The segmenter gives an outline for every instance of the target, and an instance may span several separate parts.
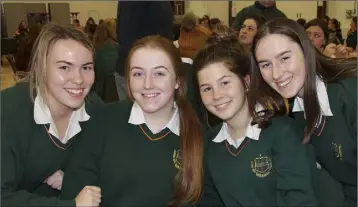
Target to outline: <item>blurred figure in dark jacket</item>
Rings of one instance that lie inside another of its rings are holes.
[[[118,18],[117,29],[117,38],[120,42],[118,54],[119,54],[117,65],[117,75],[116,80],[120,98],[125,97],[125,62],[129,50],[134,42],[146,36],[158,34],[171,40],[173,40],[173,30],[172,30],[174,19],[174,15],[173,10],[169,1],[143,1],[139,2],[133,1],[120,1],[118,4],[117,20]]]
[[[32,49],[35,41],[39,34],[41,30],[42,26],[38,24],[35,24],[35,25],[31,27],[28,34],[20,39],[18,43],[17,54],[16,52],[15,58],[15,62],[16,70],[19,71],[28,72],[29,70],[29,63]]]

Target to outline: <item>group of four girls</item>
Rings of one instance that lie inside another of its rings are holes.
[[[72,27],[49,24],[44,27],[34,46],[29,83],[22,83],[1,92],[2,160],[2,205],[11,206],[189,206],[325,206],[333,203],[342,206],[356,206],[357,149],[356,144],[356,61],[331,60],[317,53],[302,27],[292,20],[272,20],[261,26],[253,42],[252,51],[247,51],[229,30],[213,36],[208,45],[196,55],[193,65],[195,86],[191,88],[178,51],[171,41],[159,36],[150,36],[137,41],[129,52],[126,68],[128,93],[132,101],[125,101],[104,105],[90,92],[94,79],[93,47],[88,38],[81,32]],[[197,90],[204,113],[211,113],[222,120],[222,124],[209,128],[201,122],[192,106],[198,103],[188,101],[187,90]],[[285,99],[294,98],[294,120],[286,115]]]

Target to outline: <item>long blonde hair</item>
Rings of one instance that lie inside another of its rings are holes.
[[[32,100],[34,100],[37,92],[36,90],[39,89],[42,97],[44,97],[47,92],[46,86],[47,78],[48,58],[52,48],[58,40],[73,40],[79,43],[92,52],[93,56],[95,51],[90,39],[88,38],[86,34],[79,30],[75,27],[71,25],[60,25],[51,23],[44,26],[41,31],[35,42],[32,50],[32,54],[30,60],[30,73],[28,78],[30,86],[30,96]]]

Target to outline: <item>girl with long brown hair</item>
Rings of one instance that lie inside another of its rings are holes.
[[[304,29],[293,20],[286,19],[269,21],[260,28],[254,40],[253,48],[256,64],[252,76],[251,88],[256,89],[254,94],[258,97],[262,96],[264,91],[273,91],[285,98],[294,98],[293,110],[296,122],[302,127],[302,142],[311,144],[315,147],[317,166],[320,170],[327,170],[327,180],[331,175],[334,179],[331,186],[326,180],[318,185],[322,188],[329,189],[336,192],[321,199],[328,200],[340,194],[343,189],[344,199],[337,198],[337,200],[345,200],[332,205],[340,206],[345,205],[356,205],[357,193],[357,120],[356,116],[357,110],[357,59],[333,59],[326,57],[314,49]]]
[[[67,171],[63,186],[62,198],[73,198],[84,185],[93,185],[100,186],[102,191],[102,206],[160,206],[196,203],[200,198],[202,186],[203,143],[201,126],[187,98],[187,90],[185,73],[178,50],[171,41],[159,36],[148,36],[136,42],[131,49],[127,61],[126,73],[128,92],[132,100],[110,104],[98,118],[103,125],[94,126],[94,134],[98,135],[96,139],[87,140],[82,149],[72,161],[72,164]]]
[[[299,138],[300,134],[295,128],[293,120],[285,116],[286,108],[283,98],[279,96],[274,97],[268,93],[260,99],[254,99],[252,95],[252,89],[249,85],[251,77],[250,73],[251,63],[250,55],[246,50],[244,45],[239,44],[236,34],[228,29],[209,38],[209,46],[199,52],[194,60],[193,66],[195,70],[199,90],[202,102],[207,111],[220,118],[223,123],[213,129],[213,133],[208,147],[203,195],[201,202],[201,206],[314,206],[316,202],[311,182],[310,165],[305,152],[305,146],[301,145]]]

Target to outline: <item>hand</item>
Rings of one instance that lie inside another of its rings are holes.
[[[76,207],[98,207],[101,202],[101,190],[99,187],[93,186],[85,186],[77,196],[75,200],[76,204]]]
[[[63,171],[59,170],[57,171],[52,175],[45,180],[44,183],[46,183],[53,188],[59,190],[61,190],[62,186],[63,176],[64,175]]]
[[[335,55],[337,58],[347,58],[348,56],[348,52],[347,47],[346,47],[343,45],[337,45]]]
[[[335,53],[336,52],[336,48],[337,46],[335,44],[331,43],[327,45],[324,50],[323,54],[328,57],[332,57]]]

